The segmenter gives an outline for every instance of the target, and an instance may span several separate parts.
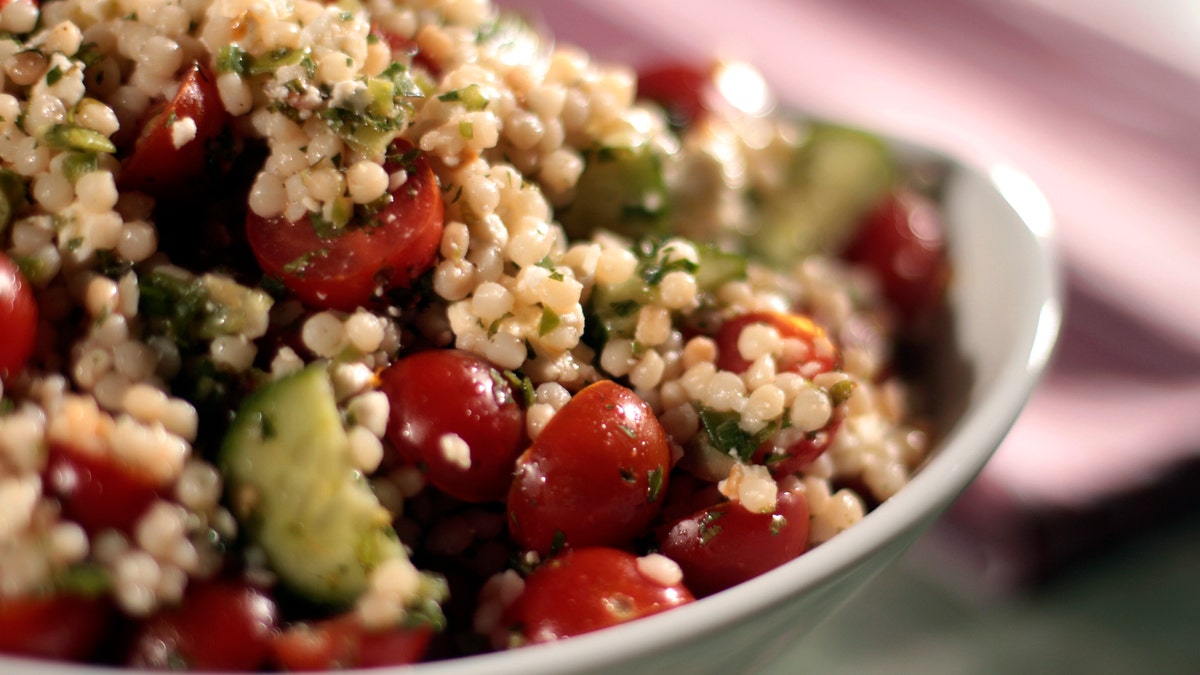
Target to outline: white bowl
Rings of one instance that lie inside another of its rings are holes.
[[[977,475],[1012,425],[1048,361],[1060,322],[1060,282],[1049,238],[1052,220],[1044,198],[1023,174],[1003,165],[975,168],[920,149],[898,144],[897,151],[903,158],[944,162],[948,169],[943,202],[954,269],[946,344],[938,344],[932,378],[940,397],[940,439],[930,460],[907,486],[855,526],[790,563],[732,589],[670,611],[621,626],[559,642],[505,652],[403,668],[375,669],[372,673],[402,672],[417,675],[543,675],[573,673],[749,672],[770,662],[826,617],[905,550]],[[0,657],[0,672],[9,675],[75,675],[104,669]]]

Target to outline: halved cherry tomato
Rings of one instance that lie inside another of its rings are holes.
[[[794,428],[781,430],[773,437],[759,445],[752,457],[752,463],[767,465],[773,476],[778,478],[802,471],[828,449],[841,425],[843,413],[842,409],[836,409],[830,420],[823,428],[807,433],[797,432]]]
[[[181,604],[161,611],[148,619],[136,630],[127,659],[129,665],[142,668],[243,671],[255,671],[267,662],[276,628],[277,612],[274,601],[264,593],[248,583],[221,580],[212,582],[195,582],[189,587]]]
[[[429,481],[444,492],[463,500],[477,502],[503,499],[511,483],[516,459],[527,446],[524,411],[512,384],[486,359],[466,351],[437,348],[401,358],[381,374],[381,389],[388,397],[391,406],[388,424],[388,437],[404,460],[420,465],[426,470]],[[456,456],[453,451],[461,443],[468,450],[466,457]]]
[[[775,366],[780,371],[802,372],[808,378],[840,367],[841,354],[827,338],[824,330],[806,315],[769,312],[750,312],[732,318],[721,325],[714,337],[718,350],[717,367],[741,374],[753,364],[741,356],[737,343],[744,329],[753,324],[764,324],[775,328],[783,338],[799,340],[807,346],[805,355],[796,360],[780,359]],[[792,430],[785,429],[759,446],[752,457],[752,462],[769,465],[773,475],[780,477],[800,470],[807,466],[828,448],[840,424],[840,417],[836,412],[828,424],[822,428],[807,434],[799,434]]]
[[[44,472],[46,492],[57,497],[67,518],[76,522],[91,534],[111,528],[129,532],[138,519],[159,496],[159,487],[148,475],[129,465],[120,463],[113,457],[84,451],[55,442],[50,446],[47,464]]]
[[[672,125],[676,127],[685,127],[711,110],[713,97],[719,96],[715,88],[712,69],[693,64],[669,63],[645,69],[638,73],[637,92],[639,98],[651,100],[663,106]]]
[[[666,583],[639,570],[638,557],[625,551],[604,547],[587,547],[567,551],[543,563],[527,577],[523,593],[504,611],[503,622],[519,631],[530,643],[542,643],[587,633],[658,613],[694,601],[694,595],[681,583]]]
[[[545,555],[558,546],[623,545],[641,533],[656,515],[664,498],[670,466],[670,452],[667,436],[649,406],[632,391],[612,381],[604,380],[585,387],[558,411],[517,462],[517,471],[507,502],[510,531],[518,544]]]
[[[397,139],[391,146],[384,167],[390,175],[404,169],[407,180],[390,194],[390,203],[370,217],[352,220],[349,225],[331,232],[319,232],[308,215],[294,222],[280,216],[265,218],[249,211],[246,223],[248,240],[255,257],[266,274],[279,279],[304,302],[315,308],[349,310],[368,303],[377,291],[406,286],[432,266],[441,238],[444,208],[437,179],[427,160],[406,141]]]
[[[684,573],[684,582],[698,597],[713,594],[773,569],[801,555],[806,550],[809,527],[809,511],[807,501],[802,493],[782,490],[778,494],[776,507],[772,513],[759,513],[748,510],[740,502],[730,501],[706,508],[671,525],[660,538],[660,552],[678,563]]]
[[[397,35],[377,26],[372,26],[371,34],[387,43],[393,53],[393,59],[398,59],[406,56],[411,59],[413,65],[421,67],[428,71],[431,76],[438,77],[441,73],[441,66],[426,53],[420,50],[415,40]]]
[[[296,624],[276,636],[271,646],[272,662],[277,669],[288,671],[319,671],[352,668],[364,668],[415,663],[421,659],[426,651],[433,631],[427,626],[416,628],[398,628],[382,631],[368,631],[354,614],[345,614],[333,618],[313,623]]]
[[[879,275],[885,296],[899,311],[902,318],[909,323],[926,318],[936,309],[944,293],[950,274],[943,228],[938,209],[929,199],[913,191],[901,189],[888,194],[866,218],[856,236],[844,252],[845,259],[867,265]]]
[[[816,364],[814,371],[804,373],[809,377],[818,373],[835,370],[840,364],[840,354],[827,338],[824,330],[806,315],[771,312],[749,312],[731,318],[722,324],[714,337],[718,350],[717,368],[738,373],[745,371],[753,364],[742,357],[737,345],[743,329],[753,324],[764,324],[774,328],[785,339],[796,339],[807,345],[807,355],[799,361],[780,360],[775,364],[778,371],[798,371],[808,363]]]
[[[191,194],[204,185],[210,163],[214,158],[212,145],[226,129],[230,117],[221,100],[214,76],[204,65],[194,61],[184,72],[175,96],[151,115],[143,127],[131,153],[123,162],[119,182],[122,189],[141,191],[158,198],[177,197],[182,193]]]
[[[105,625],[112,609],[103,598],[59,594],[61,595],[13,598],[0,597],[0,653],[74,661],[84,661],[95,652],[105,632]]]
[[[0,378],[6,378],[20,372],[25,366],[34,349],[37,326],[38,308],[30,286],[20,271],[8,256],[0,251],[0,326],[4,326],[0,333]]]

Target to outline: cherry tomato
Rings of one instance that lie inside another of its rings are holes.
[[[183,72],[178,90],[170,101],[153,112],[143,127],[131,153],[123,162],[119,182],[122,189],[141,191],[158,198],[175,197],[182,193],[193,193],[204,184],[213,156],[213,145],[227,128],[230,117],[221,100],[214,76],[200,62],[194,62]]]
[[[105,632],[105,625],[110,613],[110,606],[101,598],[72,595],[47,596],[12,598],[0,597],[0,653],[74,661],[85,660],[96,651]]]
[[[904,320],[911,322],[925,318],[936,309],[941,299],[950,275],[943,228],[937,208],[928,199],[913,191],[900,189],[888,194],[866,218],[857,235],[844,252],[845,259],[867,265],[878,274],[886,297],[897,309]]]
[[[807,501],[802,493],[782,490],[778,494],[776,507],[772,513],[751,512],[739,502],[727,501],[701,510],[672,524],[660,539],[660,552],[677,562],[683,571],[685,584],[698,596],[705,596],[725,589],[775,568],[799,556],[806,550],[809,527],[809,512]]]
[[[672,125],[676,127],[685,127],[711,110],[713,97],[718,96],[714,84],[711,69],[692,64],[668,63],[638,72],[637,91],[639,97],[653,101],[663,106]]]
[[[66,517],[78,523],[91,534],[110,528],[129,532],[138,519],[159,496],[159,486],[147,475],[128,465],[118,462],[114,457],[88,452],[60,444],[54,444],[50,447],[44,476],[47,493],[57,496]]]
[[[527,578],[523,593],[505,610],[504,623],[520,630],[525,639],[532,643],[546,642],[578,635],[616,625],[661,612],[694,601],[694,595],[680,582],[666,582],[642,572],[636,555],[620,550],[604,547],[587,547],[567,551],[537,567]]]
[[[354,614],[347,614],[315,623],[294,625],[276,636],[271,646],[272,660],[275,667],[287,671],[314,671],[410,664],[419,661],[426,652],[432,633],[428,626],[416,628],[398,628],[382,631],[367,631]]]
[[[408,180],[390,194],[391,202],[372,216],[354,219],[346,226],[331,232],[319,232],[308,215],[293,223],[282,216],[264,218],[250,211],[246,223],[248,240],[255,257],[265,273],[279,279],[304,302],[316,308],[350,310],[365,304],[380,290],[406,286],[432,266],[441,238],[444,208],[437,179],[427,160],[406,141],[398,140],[392,144],[384,167],[390,175],[404,169]]]
[[[623,545],[642,532],[658,512],[667,487],[670,451],[666,434],[648,405],[629,389],[607,379],[585,387],[558,411],[519,460],[507,503],[510,531],[518,544],[546,555],[557,546]]]
[[[774,328],[785,339],[799,340],[807,346],[807,355],[798,361],[778,360],[775,367],[780,371],[799,371],[810,362],[816,364],[815,370],[803,372],[807,377],[834,370],[840,366],[840,354],[827,338],[825,331],[809,317],[801,314],[788,314],[773,312],[750,312],[733,317],[722,324],[714,337],[718,350],[717,368],[738,373],[746,371],[752,364],[742,357],[737,345],[742,332],[747,327],[754,324],[764,324]]]
[[[244,671],[257,670],[267,662],[276,625],[276,607],[274,601],[256,588],[244,582],[222,581],[192,583],[180,605],[163,610],[148,619],[136,630],[128,657],[129,665],[142,668]]]
[[[525,415],[516,390],[500,371],[484,358],[462,350],[439,349],[420,352],[400,359],[382,373],[382,391],[387,394],[391,406],[387,435],[403,460],[422,465],[432,485],[453,496],[471,502],[502,500],[511,484],[515,461],[528,444],[525,428]],[[447,450],[461,442],[469,452],[466,457],[457,457]]]
[[[418,66],[423,68],[436,78],[441,74],[441,66],[429,56],[426,52],[420,51],[416,41],[385,30],[378,26],[373,26],[370,33],[388,44],[392,51],[394,59],[400,59],[404,57],[410,58],[414,66]]]
[[[835,409],[833,416],[828,424],[820,429],[807,433],[798,432],[794,429],[784,429],[775,436],[759,445],[752,457],[753,463],[766,465],[774,476],[778,478],[802,471],[828,449],[841,425],[842,413],[841,409]]]
[[[0,378],[6,378],[19,372],[23,369],[34,349],[38,315],[38,308],[30,286],[18,268],[4,253],[0,251],[0,326],[4,326],[0,333]]]

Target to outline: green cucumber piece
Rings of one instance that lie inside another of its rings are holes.
[[[847,241],[868,211],[884,196],[894,180],[894,162],[889,149],[881,139],[864,131],[819,122],[812,126],[807,140],[798,148],[790,170],[789,187],[767,197],[759,208],[760,230],[747,240],[750,252],[777,267],[787,266],[812,253],[835,251]]]
[[[585,168],[576,185],[574,200],[557,214],[568,235],[574,239],[586,239],[599,230],[606,230],[634,239],[667,234],[670,201],[661,159],[650,147],[643,146],[634,148],[602,148],[585,153]]]
[[[392,514],[382,506],[359,470],[354,467],[348,450],[349,443],[325,364],[318,363],[271,383],[249,395],[239,409],[222,445],[219,464],[227,483],[233,513],[252,541],[265,552],[270,566],[284,584],[310,601],[347,606],[365,590],[370,572],[383,562],[406,554],[392,527]]]

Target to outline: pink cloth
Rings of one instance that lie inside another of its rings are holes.
[[[1159,480],[1179,464],[1200,459],[1200,213],[1200,71],[1158,59],[1053,12],[1036,0],[759,0],[662,3],[633,0],[512,1],[506,4],[536,8],[564,42],[578,43],[602,57],[645,62],[669,56],[703,58],[716,55],[755,63],[789,105],[931,143],[980,163],[1004,160],[1024,169],[1044,191],[1056,213],[1058,244],[1068,273],[1069,291],[1066,320],[1055,364],[996,456],[950,516],[973,526],[992,524],[1011,510],[1082,511]]]

